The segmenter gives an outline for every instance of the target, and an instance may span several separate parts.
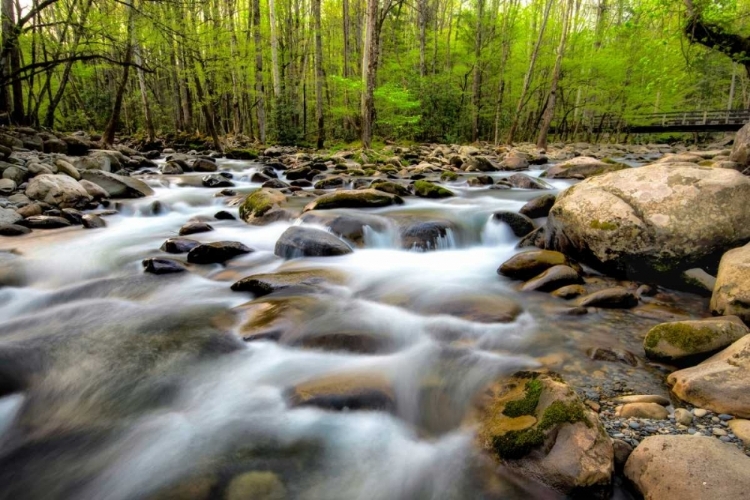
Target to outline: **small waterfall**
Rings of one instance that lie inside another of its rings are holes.
[[[483,245],[488,246],[495,246],[514,245],[518,240],[518,239],[507,224],[494,219],[493,215],[490,215],[481,233],[481,240]]]
[[[389,224],[384,231],[378,231],[367,225],[363,226],[363,238],[365,247],[370,248],[400,248],[401,244],[401,241],[398,229],[395,225]]]

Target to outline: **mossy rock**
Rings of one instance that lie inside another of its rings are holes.
[[[275,473],[268,471],[252,471],[241,474],[232,479],[227,488],[225,496],[226,500],[285,500],[288,498],[285,486]]]
[[[458,174],[454,172],[450,171],[445,171],[441,174],[440,178],[442,181],[446,181],[453,182],[458,180],[459,178]]]
[[[414,183],[414,191],[417,196],[425,198],[445,198],[454,196],[453,192],[443,187],[424,180],[419,180]]]
[[[242,203],[239,208],[239,214],[241,219],[248,223],[252,224],[256,223],[273,209],[278,207],[287,200],[286,196],[279,191],[267,188],[262,188],[249,195]]]
[[[370,188],[378,190],[387,193],[400,196],[409,196],[411,193],[408,187],[402,185],[395,182],[383,180],[377,180],[370,183]]]
[[[224,152],[227,159],[244,160],[252,160],[257,159],[259,155],[257,151],[252,149],[231,149]]]
[[[498,461],[522,474],[536,479],[565,494],[586,489],[606,488],[610,483],[614,465],[614,454],[611,442],[596,414],[585,407],[574,391],[557,375],[532,372],[519,372],[509,379],[496,382],[487,389],[478,405],[479,430],[477,439],[483,448]]]
[[[647,334],[644,341],[644,350],[650,359],[673,360],[699,355],[706,355],[727,347],[747,334],[749,330],[740,319],[734,316],[728,316],[709,319],[663,323],[652,328]]]
[[[361,190],[338,191],[321,196],[310,203],[304,208],[304,212],[312,210],[320,210],[340,208],[374,208],[403,203],[403,199],[398,196],[373,189],[359,189]]]

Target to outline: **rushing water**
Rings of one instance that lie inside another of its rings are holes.
[[[451,226],[432,251],[403,249],[395,223],[365,230],[363,246],[346,256],[283,261],[272,254],[276,240],[294,221],[255,227],[238,220],[212,220],[219,209],[238,215],[215,190],[199,186],[198,173],[175,177],[146,176],[156,195],[123,203],[118,214],[107,217],[108,227],[100,230],[64,229],[0,241],[0,263],[0,360],[0,498],[124,500],[146,498],[261,498],[259,490],[301,499],[411,499],[556,498],[550,492],[502,472],[479,456],[467,417],[473,397],[495,377],[543,364],[583,387],[597,387],[619,379],[634,390],[662,391],[657,368],[591,360],[586,352],[594,346],[636,351],[647,327],[667,318],[701,314],[705,303],[687,296],[679,309],[670,295],[633,312],[599,311],[582,318],[565,314],[570,304],[545,294],[520,295],[514,283],[496,274],[497,267],[516,252],[517,237],[490,217],[497,210],[516,210],[541,192],[450,186],[459,196],[438,202],[411,198],[403,205],[367,211],[387,219],[401,214],[426,220],[448,220]],[[243,343],[240,333],[251,294],[231,292],[230,284],[244,276],[299,268],[328,270],[345,276],[341,283],[325,285],[310,296],[290,298],[304,304],[294,326],[302,338],[351,332],[376,339],[383,350],[366,353],[324,350],[261,340]],[[238,240],[256,251],[221,265],[191,266],[188,274],[157,276],[142,273],[141,259],[164,255],[158,248],[188,220],[210,218],[214,231],[189,236],[200,241]],[[333,411],[289,404],[291,388],[321,380],[355,380],[391,390],[395,405],[387,411]],[[258,164],[220,160],[221,167],[233,171],[238,192],[247,193],[260,186],[248,181]],[[519,303],[524,312],[511,322],[493,322],[481,317],[494,301]],[[232,496],[237,477],[245,477],[247,496]],[[566,181],[551,181],[556,190],[571,185]],[[161,213],[153,216],[155,199],[161,204]]]

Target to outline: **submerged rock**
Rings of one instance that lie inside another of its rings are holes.
[[[303,269],[305,270],[283,271],[267,274],[258,274],[246,277],[234,283],[231,288],[233,291],[242,292],[249,292],[258,297],[291,288],[299,289],[304,288],[316,289],[319,286],[332,283],[339,284],[344,281],[344,275],[335,271],[326,269]]]
[[[582,298],[578,303],[579,306],[584,307],[615,308],[630,308],[635,307],[638,303],[638,299],[634,291],[628,289],[623,287],[612,287],[592,293]]]
[[[204,264],[223,263],[240,255],[247,254],[253,252],[254,250],[239,242],[231,241],[219,241],[204,244],[200,244],[189,250],[187,257],[189,263]]]
[[[546,227],[546,247],[564,252],[606,272],[651,281],[657,276],[677,276],[683,270],[702,265],[716,266],[722,253],[727,249],[746,243],[750,238],[750,210],[730,200],[750,198],[750,179],[732,170],[658,164],[604,175],[583,181],[560,194],[549,215]]]
[[[149,258],[142,261],[142,263],[145,272],[159,275],[162,274],[170,274],[183,272],[187,269],[179,262],[171,259],[159,258]]]
[[[708,354],[727,347],[747,334],[750,330],[736,316],[726,316],[728,317],[709,318],[701,320],[681,321],[661,324],[654,327],[647,333],[644,342],[644,349],[648,358],[663,360],[676,360],[702,354]]]
[[[630,455],[624,469],[625,475],[647,500],[679,499],[684,500],[703,500],[707,498],[726,499],[734,499],[747,498],[750,490],[750,459],[734,446],[722,442],[714,438],[680,435],[682,436],[650,436],[643,440]]]
[[[286,230],[276,242],[274,253],[280,257],[288,259],[306,256],[308,257],[323,256],[335,256],[344,255],[352,252],[351,248],[345,243],[334,235],[322,230],[308,227],[296,226],[292,226]]]
[[[388,220],[382,217],[376,215],[361,213],[341,213],[325,211],[311,211],[303,214],[301,220],[306,223],[323,225],[333,233],[359,246],[363,246],[365,242],[365,236],[368,229],[379,232],[385,231],[388,226]]]
[[[93,229],[106,227],[106,222],[103,218],[98,215],[94,214],[86,214],[81,217],[81,222],[84,228],[89,229]]]
[[[541,482],[565,494],[587,492],[593,497],[609,489],[614,468],[614,453],[612,443],[596,414],[585,407],[574,391],[559,378],[553,375],[519,372],[508,381],[496,383],[485,392],[479,405],[479,424],[478,439],[483,449],[512,470]]]
[[[744,418],[750,418],[750,393],[747,389],[750,385],[750,335],[745,335],[729,347],[711,357],[699,365],[674,372],[668,376],[667,381],[675,394],[681,399],[701,408],[709,409],[717,413],[725,413]]]

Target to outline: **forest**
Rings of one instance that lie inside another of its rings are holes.
[[[582,136],[595,121],[608,117],[677,111],[747,109],[750,105],[748,17],[750,2],[745,0],[286,0],[3,0],[0,75],[0,108],[4,122],[64,131],[100,131],[110,144],[117,133],[146,141],[183,134],[205,135],[220,149],[220,137],[242,137],[262,143],[317,145],[361,140],[366,148],[374,141],[501,142],[540,140],[552,131],[565,141]]]

